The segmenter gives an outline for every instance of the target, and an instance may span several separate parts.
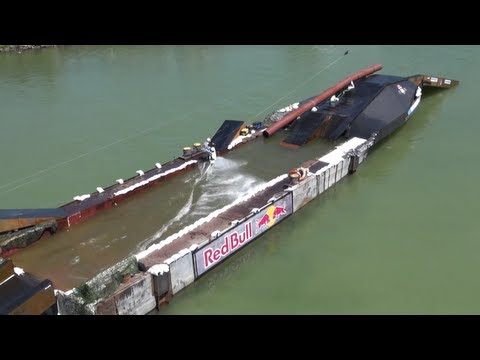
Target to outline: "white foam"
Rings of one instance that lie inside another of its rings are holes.
[[[88,194],[84,194],[86,195],[76,196],[72,199],[79,201],[82,201],[90,197],[92,195]]]
[[[197,163],[197,160],[191,160],[186,162],[180,166],[176,168],[171,169],[163,173],[155,175],[147,179],[114,193],[115,196],[122,195],[127,193],[137,188],[145,185],[152,181],[156,180],[172,173],[183,169],[190,165],[190,164]]]
[[[292,104],[286,107],[282,108],[276,111],[279,112],[286,112],[291,111],[295,109],[298,109],[299,105],[299,102]]]
[[[165,264],[156,264],[148,269],[148,272],[152,274],[157,276],[162,275],[169,272],[169,266]]]
[[[14,271],[17,275],[21,275],[25,273],[23,269],[18,267],[14,267]]]
[[[196,186],[202,179],[207,173],[210,168],[210,163],[205,167],[201,168],[201,175],[196,177],[190,194],[188,199],[186,203],[179,211],[175,217],[170,220],[167,224],[165,224],[157,231],[151,236],[141,242],[137,247],[138,250],[148,246],[163,235],[173,224],[183,219],[191,210],[193,202],[193,198]]]

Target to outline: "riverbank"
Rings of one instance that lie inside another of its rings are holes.
[[[57,45],[0,45],[0,53],[11,52],[15,52],[20,53],[27,50],[39,49],[42,48],[54,47]]]

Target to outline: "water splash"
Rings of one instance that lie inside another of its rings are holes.
[[[187,183],[193,181],[191,191],[187,200],[183,207],[177,213],[169,222],[165,224],[157,231],[152,235],[137,245],[137,250],[143,250],[152,244],[156,240],[160,238],[170,227],[176,223],[182,220],[189,212],[191,208],[193,203],[194,195],[198,183],[204,179],[211,165],[210,163],[204,163],[200,170],[200,175],[197,177],[191,177],[186,180]]]
[[[180,228],[188,225],[218,209],[230,203],[264,181],[254,176],[246,174],[242,174],[242,167],[246,166],[248,161],[242,161],[227,159],[220,157],[213,163],[207,163],[201,170],[199,176],[192,178],[193,182],[189,197],[184,205],[173,218],[152,235],[140,243],[137,247],[138,250],[144,250],[163,236],[168,230],[172,230],[173,226]]]

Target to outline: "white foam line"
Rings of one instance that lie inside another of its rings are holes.
[[[171,169],[163,173],[155,175],[145,180],[135,184],[131,186],[114,193],[115,196],[121,195],[129,192],[137,188],[145,185],[152,181],[156,180],[167,175],[185,168],[189,165],[192,164],[197,163],[197,160],[191,160],[186,162],[177,168]]]
[[[213,212],[207,216],[198,220],[192,224],[184,228],[178,232],[168,237],[164,240],[157,244],[151,246],[145,250],[135,255],[137,261],[147,256],[153,252],[162,248],[167,245],[171,243],[178,238],[186,234],[201,225],[208,222],[234,206],[245,201],[253,196],[257,193],[266,189],[272,186],[288,177],[288,174],[283,174],[262,185],[257,186],[253,191],[237,199],[230,204],[224,207]]]
[[[163,225],[160,230],[156,232],[151,236],[141,242],[137,247],[138,250],[144,247],[149,245],[153,242],[159,238],[176,222],[183,218],[190,210],[193,203],[193,197],[196,187],[198,183],[207,173],[211,165],[209,162],[206,169],[200,176],[196,178],[189,197],[186,204],[181,208],[175,217],[171,219],[168,223]]]
[[[191,208],[193,201],[193,196],[195,188],[193,188],[188,199],[186,204],[181,208],[175,217],[170,220],[167,224],[163,225],[161,229],[151,236],[145,240],[141,246],[142,247],[151,243],[162,236],[170,227],[171,226],[178,221],[188,214],[188,213]]]

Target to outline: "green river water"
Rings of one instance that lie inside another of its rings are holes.
[[[107,187],[117,179],[133,176],[138,169],[146,170],[179,156],[182,148],[212,135],[225,119],[260,120],[271,111],[319,93],[351,73],[377,63],[384,64],[381,73],[396,75],[431,74],[460,80],[458,88],[437,92],[423,99],[410,121],[369,155],[354,176],[350,176],[180,293],[158,314],[480,314],[480,286],[476,286],[480,265],[480,233],[477,222],[480,172],[477,168],[480,122],[477,115],[480,54],[480,46],[345,46],[65,46],[15,54],[0,54],[0,208],[56,207],[71,200],[73,196],[93,192],[97,186]],[[279,147],[280,135],[244,147],[220,159],[210,168],[203,167],[174,179],[66,231],[39,242],[12,257],[16,265],[37,275],[51,278],[58,288],[70,289],[124,257],[162,239],[209,212],[230,202],[249,189],[329,149],[333,144],[318,142],[295,151]]]

